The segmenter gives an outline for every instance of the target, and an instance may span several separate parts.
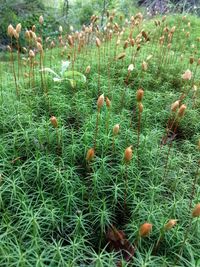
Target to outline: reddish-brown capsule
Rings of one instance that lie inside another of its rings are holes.
[[[179,107],[180,101],[181,100],[179,100],[175,101],[174,103],[172,103],[171,107],[171,111],[174,112],[176,112]]]
[[[35,33],[35,32],[30,30],[29,32],[30,34],[30,38],[34,39],[36,42],[37,37]]]
[[[41,52],[43,51],[43,48],[41,43],[37,42],[36,47],[37,45],[37,49]]]
[[[73,47],[74,43],[73,39],[71,35],[69,35],[68,38],[68,44],[71,46],[69,47]]]
[[[143,111],[143,105],[140,101],[138,104],[138,109],[141,114]]]
[[[8,36],[13,37],[13,33],[14,29],[12,25],[10,24],[7,29],[7,32]]]
[[[13,32],[13,36],[16,38],[14,39],[19,39],[19,34],[14,28]]]
[[[21,23],[18,23],[16,27],[16,32],[19,34],[21,31]]]
[[[107,96],[106,99],[106,104],[107,108],[110,108],[111,106],[111,102]]]
[[[101,45],[101,42],[99,38],[96,38],[96,45],[99,49]]]
[[[178,115],[179,117],[183,117],[184,114],[186,109],[187,108],[185,104],[182,104],[178,111]]]
[[[171,219],[165,224],[164,229],[165,231],[169,230],[175,226],[177,222],[177,220],[175,219]]]
[[[140,237],[144,237],[149,235],[152,230],[152,224],[148,223],[144,223],[144,224],[140,226],[139,233]]]
[[[192,212],[192,216],[193,218],[196,217],[200,217],[200,203],[198,203],[194,208]]]
[[[36,26],[34,24],[32,27],[32,31],[35,32],[36,30]]]
[[[130,43],[132,47],[133,47],[135,43],[135,41],[132,37],[130,40]]]
[[[124,43],[123,48],[126,49],[128,48],[129,42],[126,40]]]
[[[132,146],[133,145],[129,146],[129,147],[125,149],[124,155],[124,159],[126,162],[130,162],[132,158],[133,153]]]
[[[30,34],[28,30],[26,30],[25,34],[25,38],[29,40],[30,38]]]
[[[86,161],[91,161],[94,157],[95,153],[94,148],[90,148],[87,152],[86,159]]]
[[[139,88],[137,91],[136,97],[137,101],[137,102],[141,102],[143,98],[144,94],[144,92],[142,88]]]
[[[103,107],[104,101],[104,94],[100,95],[97,101],[97,105],[98,109],[101,109],[102,105]]]
[[[120,125],[121,124],[115,124],[113,128],[113,135],[115,136],[119,133]]]
[[[50,119],[51,123],[55,129],[56,128],[58,127],[58,122],[56,117],[54,116],[53,115]]]

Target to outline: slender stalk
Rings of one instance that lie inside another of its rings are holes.
[[[32,70],[32,66],[33,62],[32,58],[30,58],[29,71],[29,86],[31,89],[31,80]]]
[[[62,152],[60,151],[61,150],[61,144],[60,144],[61,142],[60,142],[61,141],[59,135],[58,127],[56,128],[56,136],[57,136],[57,149],[58,149],[58,154],[62,154]],[[60,152],[61,152],[61,153]]]
[[[96,145],[98,132],[98,128],[100,115],[100,108],[98,108],[96,120],[95,134],[94,137],[94,147],[93,145],[94,149],[95,151],[96,149]]]
[[[101,56],[100,52],[100,48],[98,46],[98,96],[100,93],[100,70],[101,72],[100,65],[100,56]]]
[[[139,147],[140,139],[140,135],[141,121],[141,112],[139,112],[138,115],[138,119],[137,134],[137,150]]]
[[[176,119],[175,119],[172,121],[172,116],[172,112],[171,112],[169,117],[165,131],[166,131],[166,135],[164,136],[162,140],[163,140],[161,143],[160,148],[162,148],[163,144],[165,144],[167,140],[169,132],[171,131],[169,130],[172,130],[174,124]],[[170,124],[171,120],[172,122],[171,124],[170,126]]]
[[[42,51],[40,51],[40,69],[41,71],[40,72],[41,84],[43,92],[44,92],[44,87],[43,74],[43,70],[42,72],[43,66],[42,53]]]
[[[34,89],[35,85],[35,68],[34,61],[32,61],[32,73],[33,77],[32,82],[32,86]]]
[[[138,116],[138,120],[137,135],[137,152],[138,166],[139,164],[139,149],[140,139],[140,135],[141,121],[141,114],[140,110]]]
[[[110,109],[109,107],[107,113],[106,126],[106,134],[108,134],[109,127],[110,115]]]
[[[74,70],[75,56],[75,47],[73,44],[72,53],[72,70],[73,82],[74,80]]]
[[[20,75],[21,64],[20,59],[20,48],[19,41],[17,38],[17,48],[18,62],[18,81],[19,83]]]
[[[111,91],[111,86],[110,71],[111,60],[112,59],[108,58],[107,70],[108,76],[108,96],[111,97],[110,93]]]
[[[11,55],[11,60],[13,71],[14,80],[15,84],[16,92],[17,97],[19,97],[19,91],[17,81],[15,70],[14,60],[13,53],[12,36],[11,39],[11,53],[10,51]]]
[[[126,210],[127,206],[127,199],[128,185],[128,165],[126,161],[125,165],[125,169],[124,182],[125,186],[124,199],[124,210]]]

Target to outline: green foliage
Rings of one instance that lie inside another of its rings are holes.
[[[98,33],[101,43],[100,49],[95,46],[96,31],[92,32],[91,41],[79,51],[78,38],[74,38],[74,46],[69,46],[66,34],[62,35],[64,47],[56,40],[56,48],[50,49],[45,43],[43,53],[36,53],[33,67],[27,53],[20,56],[19,81],[19,96],[16,95],[13,73],[12,62],[0,62],[0,102],[1,108],[0,141],[0,209],[1,213],[0,230],[1,239],[0,254],[0,266],[49,266],[53,267],[74,266],[116,266],[117,262],[122,261],[122,266],[128,266],[121,250],[116,251],[109,247],[107,231],[113,225],[124,232],[127,238],[136,248],[129,266],[175,266],[190,267],[199,265],[199,217],[191,221],[191,210],[189,206],[194,180],[197,174],[199,155],[197,148],[200,130],[199,81],[200,67],[196,65],[199,57],[199,18],[191,16],[184,21],[181,16],[167,16],[167,20],[156,27],[153,20],[145,21],[131,32],[135,40],[142,28],[149,36],[148,42],[140,35],[141,47],[128,45],[127,49],[123,48],[124,42],[130,35],[130,23],[128,27],[123,19],[119,27],[125,27],[125,34],[114,33],[111,42],[106,39],[102,32]],[[160,148],[162,139],[166,132],[166,126],[170,116],[170,105],[179,98],[186,89],[189,93],[182,102],[187,105],[185,116],[181,119],[175,136],[171,135],[167,136],[167,142]],[[138,134],[138,105],[135,94],[140,86],[144,89],[143,104],[144,108],[141,117],[140,142],[137,150]],[[178,220],[177,225],[165,234],[157,252],[154,248],[164,224],[171,218]],[[138,229],[143,222],[153,223],[152,233],[147,237],[138,239]],[[160,46],[160,39],[166,26],[170,29],[175,25],[176,29],[169,50],[166,32],[164,45]],[[111,107],[103,106],[98,116],[97,104],[98,95],[103,94],[111,100]],[[95,154],[94,159],[87,163],[86,156],[88,149],[93,147],[97,118],[98,126]],[[133,144],[133,157],[129,164],[124,163],[124,150]],[[195,186],[192,207],[200,201],[199,177]],[[59,83],[53,81],[53,77],[61,78],[65,77],[78,81],[75,87],[70,85],[66,79]],[[182,75],[189,67],[194,77],[188,81],[183,81]],[[120,133],[113,139],[113,125],[120,123]],[[50,120],[51,116],[57,116],[58,127],[54,127]],[[15,53],[14,69],[18,77],[18,57]],[[168,169],[164,176],[167,154],[172,143],[169,155]],[[115,56],[125,51],[126,55],[123,59],[117,61]],[[44,37],[49,30],[47,21],[43,26]],[[185,233],[188,233],[185,245],[179,254]],[[146,71],[141,70],[143,61],[149,63]],[[76,59],[69,66],[65,63],[67,58]],[[52,77],[47,72],[41,72],[41,65],[51,73]],[[121,43],[116,47],[116,40],[121,35]],[[135,66],[129,74],[128,68],[131,63]],[[91,68],[90,73],[84,73],[88,64]],[[189,57],[194,57],[195,63],[189,64]],[[193,83],[198,87],[194,98]],[[40,28],[37,23],[36,33],[40,34]],[[187,31],[191,31],[188,38],[184,38]],[[11,54],[5,54],[10,60]],[[64,65],[60,72],[60,64]],[[187,26],[190,19],[191,27]]]
[[[57,32],[59,24],[56,20],[49,10],[49,12],[45,11],[44,5],[40,1],[36,0],[32,1],[28,1],[24,0],[15,2],[17,1],[2,1],[0,8],[0,15],[1,19],[0,30],[0,44],[6,45],[10,43],[10,41],[7,35],[7,28],[9,24],[12,24],[14,28],[18,23],[22,23],[22,32],[24,33],[26,29],[30,30],[34,24],[37,28],[41,28],[38,20],[40,15],[44,15],[44,22],[43,26],[45,29],[45,37],[55,35],[57,35],[56,30]],[[25,46],[25,40],[23,35],[21,35],[20,42],[20,46]]]
[[[80,8],[79,16],[78,14],[80,24],[83,25],[83,24],[88,25],[90,23],[90,19],[93,14],[94,10],[92,6],[92,4],[90,5],[83,5],[81,9]]]

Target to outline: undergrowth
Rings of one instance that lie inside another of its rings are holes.
[[[67,35],[60,29],[59,40],[43,40],[41,33],[46,29],[36,29],[35,37],[32,29],[27,40],[27,47],[15,51],[12,42],[15,37],[10,32],[11,42],[7,56],[11,62],[1,62],[0,67],[1,90],[0,95],[1,108],[0,141],[0,204],[1,214],[0,233],[1,237],[0,256],[0,266],[117,266],[200,266],[199,218],[194,213],[194,208],[200,201],[199,172],[199,133],[200,129],[199,114],[200,34],[199,19],[195,17],[182,17],[177,15],[145,21],[140,14],[126,20],[110,14],[106,28],[99,32],[95,15],[91,20],[91,25],[78,32],[72,32]],[[171,111],[171,104],[179,100],[175,112]],[[136,95],[140,87],[144,94],[141,98]],[[25,34],[20,30],[17,39],[20,44],[20,35]],[[13,73],[13,64],[16,77],[15,83]],[[63,73],[59,74],[62,66]],[[170,220],[170,227],[166,226]]]

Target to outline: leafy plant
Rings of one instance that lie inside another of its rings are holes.
[[[54,76],[53,79],[54,83],[55,82],[69,81],[71,85],[73,88],[76,87],[77,83],[86,83],[86,76],[81,73],[77,71],[73,71],[67,70],[70,64],[70,62],[68,61],[62,61],[61,70],[59,75],[54,71],[50,68],[44,68],[39,71],[41,71],[47,73],[48,73]]]

